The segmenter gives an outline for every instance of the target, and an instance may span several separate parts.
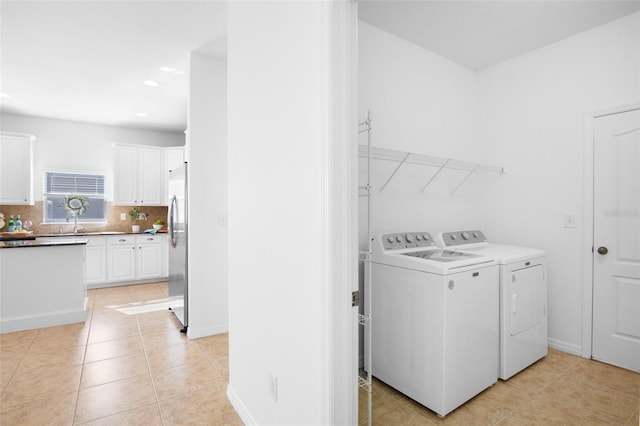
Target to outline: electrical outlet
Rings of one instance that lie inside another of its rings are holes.
[[[222,226],[226,226],[227,224],[227,217],[225,216],[219,216],[219,225]]]
[[[124,221],[125,219],[126,221],[126,213],[121,213],[120,216],[120,220]]]
[[[577,227],[576,226],[576,218],[575,214],[565,214],[564,217],[564,228],[569,228],[569,229]]]

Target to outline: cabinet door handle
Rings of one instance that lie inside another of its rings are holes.
[[[149,241],[154,241],[154,238],[150,238],[152,237],[146,239]]]
[[[119,242],[126,242],[126,239],[119,239]]]

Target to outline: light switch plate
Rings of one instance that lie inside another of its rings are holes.
[[[120,216],[120,220],[126,220],[126,213],[121,213]]]

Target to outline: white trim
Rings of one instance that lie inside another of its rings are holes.
[[[26,330],[56,326],[74,323],[86,322],[87,311],[86,310],[87,300],[85,297],[84,309],[80,310],[75,310],[50,312],[34,315],[6,318],[0,320],[0,333],[7,333]]]
[[[323,60],[327,65],[323,79],[326,96],[322,127],[325,131],[322,140],[321,172],[323,176],[322,189],[322,288],[321,317],[322,361],[321,406],[322,424],[357,424],[358,411],[357,394],[357,329],[354,325],[354,309],[350,302],[352,289],[357,287],[357,167],[357,154],[355,140],[357,136],[357,93],[353,88],[358,84],[355,70],[357,47],[357,4],[348,0],[327,3],[325,27],[326,32]]]
[[[0,136],[12,137],[17,138],[27,138],[29,142],[33,142],[37,139],[35,135],[34,134],[24,133],[2,131],[1,131],[0,132]]]
[[[249,426],[258,425],[258,423],[252,415],[250,411],[237,395],[230,384],[228,384],[226,393],[227,397],[244,424]]]
[[[548,347],[566,353],[577,356],[581,356],[583,349],[584,348],[574,344],[552,338],[548,338]]]
[[[187,331],[187,335],[190,340],[214,335],[228,333],[229,329],[228,324],[221,324],[219,325],[214,325],[203,327],[194,327],[191,325],[188,326]]]
[[[640,103],[634,103],[590,112],[585,115],[585,138],[583,171],[584,193],[583,216],[583,260],[582,335],[582,347],[578,354],[584,358],[592,358],[593,309],[593,260],[594,218],[593,214],[594,204],[593,194],[594,180],[594,129],[595,119],[624,112],[640,109]]]

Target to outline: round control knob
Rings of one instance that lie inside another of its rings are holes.
[[[474,238],[479,238],[479,234],[477,232],[473,232],[473,234],[472,234]]]
[[[398,243],[402,241],[400,237],[398,236],[395,237],[395,238]]]
[[[424,241],[428,241],[429,239],[429,238],[428,234],[423,234],[423,237]]]
[[[422,240],[422,236],[420,235],[416,235],[416,237],[417,241],[421,241]]]
[[[450,237],[450,239],[454,241],[457,240],[457,236],[455,234],[451,234]]]
[[[413,242],[414,238],[412,234],[406,234],[405,237],[406,241],[409,243]]]
[[[468,240],[470,236],[471,235],[467,232],[463,232],[461,235],[461,236],[464,240]]]
[[[393,237],[388,237],[387,239],[389,243],[393,243],[395,241]]]

